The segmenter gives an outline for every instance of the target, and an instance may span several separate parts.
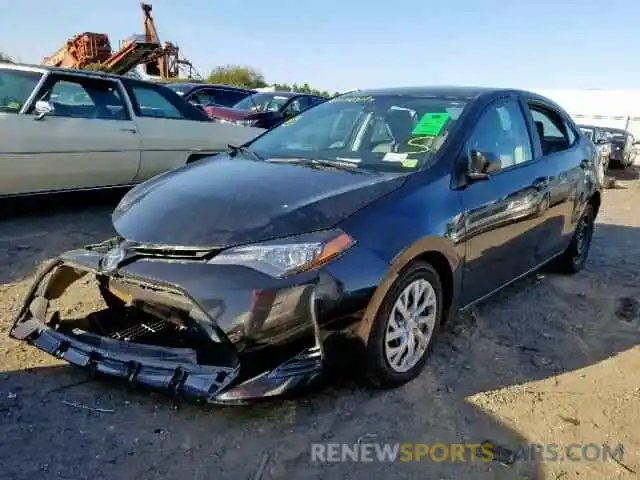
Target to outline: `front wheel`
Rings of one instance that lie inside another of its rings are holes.
[[[441,281],[437,272],[429,263],[415,262],[402,273],[389,291],[376,315],[365,354],[365,379],[370,386],[385,388],[393,388],[406,383],[418,376],[424,366],[440,327],[443,305]]]
[[[566,251],[558,258],[558,266],[560,271],[565,273],[574,274],[582,270],[587,259],[590,248],[593,233],[595,225],[595,212],[592,205],[587,205],[584,212],[578,223],[570,244]]]

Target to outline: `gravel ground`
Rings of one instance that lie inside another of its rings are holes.
[[[136,391],[111,382],[90,380],[82,372],[7,338],[6,332],[38,264],[58,252],[112,235],[109,217],[115,198],[74,198],[32,207],[0,224],[0,369],[0,478],[137,479],[343,478],[512,479],[620,479],[640,477],[640,263],[640,181],[635,174],[627,174],[614,189],[607,190],[586,270],[573,278],[544,273],[524,280],[447,326],[424,373],[415,381],[395,391],[370,392],[350,380],[340,380],[318,392],[301,398],[246,407],[211,408],[175,402],[163,395]],[[360,442],[417,443],[477,443],[489,439],[513,451],[521,444],[624,444],[623,460],[548,461],[548,457],[512,462],[437,462],[311,463],[310,442]]]

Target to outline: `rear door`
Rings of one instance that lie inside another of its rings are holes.
[[[465,145],[461,160],[466,170],[472,169],[471,153],[475,151],[500,160],[497,170],[491,172],[487,180],[480,180],[469,184],[460,191],[464,214],[466,255],[463,282],[463,304],[467,304],[483,297],[528,271],[536,265],[535,252],[536,245],[542,241],[542,227],[545,206],[546,190],[539,164],[535,160],[529,131],[522,108],[517,97],[510,97],[495,102],[485,109]]]
[[[12,194],[111,186],[128,184],[133,181],[139,166],[140,142],[122,91],[117,81],[76,75],[49,74],[33,99],[48,101],[55,110],[41,118],[34,114],[34,101],[22,113],[3,122],[3,153],[0,157],[0,194]]]
[[[164,88],[140,82],[131,82],[126,85],[132,102],[142,146],[141,167],[136,180],[142,181],[166,171],[184,164],[191,153],[217,153],[227,150],[229,144],[242,144],[258,135],[263,130],[198,119],[191,111],[192,107],[176,95]]]
[[[567,248],[579,214],[579,188],[595,159],[590,158],[592,153],[585,143],[580,142],[580,138],[566,115],[553,106],[539,100],[525,99],[524,103],[533,132],[535,155],[540,165],[540,176],[548,186],[549,205],[545,215],[544,233],[541,241],[536,248],[536,256],[538,263],[542,262],[563,251]]]

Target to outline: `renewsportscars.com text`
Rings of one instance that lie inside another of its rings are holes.
[[[491,443],[482,443],[453,444],[437,443],[433,444],[413,443],[361,443],[351,444],[329,443],[311,443],[311,461],[326,463],[349,462],[412,462],[427,461],[460,463],[496,461],[506,463],[512,463],[519,460],[524,461],[553,462],[565,461],[580,462],[617,460],[622,461],[624,454],[624,448],[622,444],[612,445],[594,443],[562,445],[554,444],[526,444],[507,448]]]

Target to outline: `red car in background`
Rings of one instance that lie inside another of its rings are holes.
[[[214,104],[207,105],[203,108],[209,116],[217,121],[233,123],[239,125],[269,129],[282,122],[317,104],[324,102],[326,98],[320,96],[293,92],[257,92],[242,99],[232,107],[227,107]]]

